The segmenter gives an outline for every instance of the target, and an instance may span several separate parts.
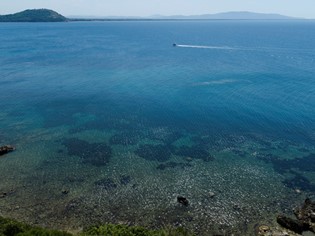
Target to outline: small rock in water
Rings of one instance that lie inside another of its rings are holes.
[[[263,225],[259,226],[258,230],[260,231],[257,233],[261,234],[264,234],[270,231],[270,227],[266,225]]]
[[[65,189],[63,191],[62,189],[62,194],[66,194],[65,195],[69,193],[69,190]]]
[[[177,202],[185,206],[188,206],[189,205],[189,201],[187,200],[188,199],[182,196],[178,196],[177,198]]]
[[[214,192],[209,192],[209,196],[210,198],[214,198],[215,194]]]
[[[117,188],[117,184],[110,178],[103,178],[105,179],[101,179],[93,183],[96,185],[96,186],[102,189],[107,190],[115,190],[113,189]]]
[[[298,194],[302,193],[301,192],[301,190],[299,189],[295,189],[295,192]]]
[[[193,160],[193,158],[189,157],[187,157],[184,159],[188,162],[194,161]]]
[[[4,145],[6,146],[1,146],[0,149],[0,156],[6,154],[15,150],[15,148],[13,146],[9,145]]]
[[[122,185],[126,185],[130,183],[131,179],[131,177],[126,175],[122,175],[120,178],[120,182]]]

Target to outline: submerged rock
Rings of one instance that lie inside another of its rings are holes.
[[[308,198],[307,198],[302,206],[302,207],[295,209],[294,214],[295,212],[296,217],[300,220],[304,222],[309,222],[310,218],[309,218],[311,214],[315,212],[315,203],[314,203]]]
[[[109,178],[105,178],[100,180],[99,180],[93,183],[96,185],[96,186],[102,189],[108,190],[112,190],[116,188],[117,188],[117,184],[111,179]]]
[[[109,142],[111,145],[134,145],[138,143],[140,139],[140,135],[138,133],[134,132],[124,132],[113,135],[110,139]]]
[[[214,159],[214,158],[209,152],[205,150],[205,147],[198,145],[197,145],[189,147],[190,146],[182,146],[177,150],[175,154],[181,156],[185,157],[189,157],[193,159],[201,159],[206,162],[213,161]]]
[[[178,167],[183,169],[187,167],[191,167],[192,166],[188,163],[184,163],[172,162],[166,162],[168,163],[163,163],[157,166],[157,169],[162,170],[164,170],[168,168],[174,168]]]
[[[308,225],[309,230],[315,232],[315,202],[313,202],[308,198],[307,198],[302,206],[302,207],[295,209],[294,213],[298,220],[304,224],[304,225]]]
[[[294,210],[294,213],[297,219],[294,219],[284,216],[281,215],[277,217],[277,221],[281,226],[285,228],[293,231],[300,234],[305,231],[311,231],[315,233],[315,202],[311,201],[308,197],[302,206]]]
[[[208,194],[210,198],[214,198],[215,197],[215,193],[213,192],[209,192]]]
[[[263,235],[269,232],[270,231],[270,227],[266,225],[260,225],[258,228],[258,235]]]
[[[283,227],[292,231],[299,234],[302,234],[303,231],[307,231],[309,229],[308,225],[303,224],[301,221],[297,220],[295,220],[291,218],[281,215],[280,214],[277,218],[277,222]]]
[[[15,190],[12,189],[7,192],[0,192],[0,198],[4,198],[9,196],[15,193]]]
[[[156,145],[146,144],[144,145],[140,145],[138,149],[135,152],[135,154],[147,160],[154,161],[164,162],[170,159],[172,152],[173,148],[169,145],[164,145],[160,144]]]
[[[6,154],[15,150],[15,148],[13,146],[9,145],[4,145],[6,146],[1,146],[0,149],[0,156]]]
[[[62,194],[66,195],[67,193],[68,195],[69,191],[68,189],[64,189],[63,191],[62,189]]]
[[[186,156],[185,161],[190,162],[194,161],[193,160],[193,158],[189,157],[187,157]]]
[[[127,175],[124,175],[120,176],[120,184],[125,185],[129,184],[131,181],[131,177]]]
[[[177,198],[177,202],[185,206],[188,206],[189,205],[189,201],[187,200],[188,199],[182,196],[178,196]]]
[[[95,166],[102,166],[107,165],[112,155],[112,150],[110,146],[109,146],[105,143],[89,143],[85,141],[79,139],[73,138],[69,139],[66,139],[62,142],[67,149],[69,155],[73,156],[77,156],[81,158],[83,163],[88,163]]]

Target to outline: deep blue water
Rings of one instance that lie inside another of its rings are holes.
[[[267,214],[275,202],[279,202],[278,212],[315,193],[315,108],[315,21],[213,21],[125,22],[23,23],[0,24],[0,102],[0,145],[13,144],[18,150],[0,159],[0,193],[14,189],[12,195],[0,199],[0,214],[28,220],[43,225],[62,228],[77,228],[87,222],[77,217],[77,210],[92,215],[91,219],[114,222],[137,222],[144,225],[159,225],[156,219],[161,217],[161,224],[178,224],[177,216],[184,214],[176,202],[176,194],[185,194],[192,200],[190,221],[180,216],[182,224],[189,228],[199,227],[201,234],[210,230],[206,223],[210,217],[214,225],[238,228],[258,204],[262,213],[252,218],[252,223],[268,218]],[[209,191],[217,193],[215,204],[202,194]],[[25,209],[33,208],[44,213],[41,219]],[[97,213],[88,207],[102,203]],[[66,214],[68,221],[58,222],[60,214]],[[67,197],[60,194],[63,188],[71,189]],[[38,203],[48,201],[50,207],[38,207]],[[244,205],[243,210],[235,210],[233,204]],[[67,208],[74,200],[78,209]],[[302,190],[302,195],[296,195],[294,190]],[[254,181],[257,186],[257,191],[250,185]],[[126,202],[126,195],[135,197]],[[12,208],[19,206],[12,214]]]

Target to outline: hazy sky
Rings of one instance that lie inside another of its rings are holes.
[[[277,13],[292,16],[310,18],[315,18],[315,0],[0,0],[0,14],[5,14],[12,13],[26,9],[41,8],[47,8],[55,10],[66,16],[73,15],[113,16],[148,16],[156,14],[170,15],[179,14],[185,15],[198,14],[215,13],[229,11],[250,11],[266,13]]]

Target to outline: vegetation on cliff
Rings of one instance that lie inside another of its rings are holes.
[[[34,235],[43,236],[72,236],[69,233],[60,231],[45,229],[38,227],[28,225],[14,220],[1,217],[0,218],[0,236],[13,236],[17,235],[22,236],[30,236]]]
[[[151,230],[143,227],[137,226],[116,225],[112,224],[107,224],[105,225],[91,227],[86,229],[82,232],[77,234],[77,236],[88,236],[92,235],[103,236],[191,236],[191,234],[182,228],[167,228],[159,230]],[[0,236],[30,236],[34,235],[41,236],[75,236],[67,232],[47,229],[46,229],[22,223],[15,220],[6,218],[0,217]]]

